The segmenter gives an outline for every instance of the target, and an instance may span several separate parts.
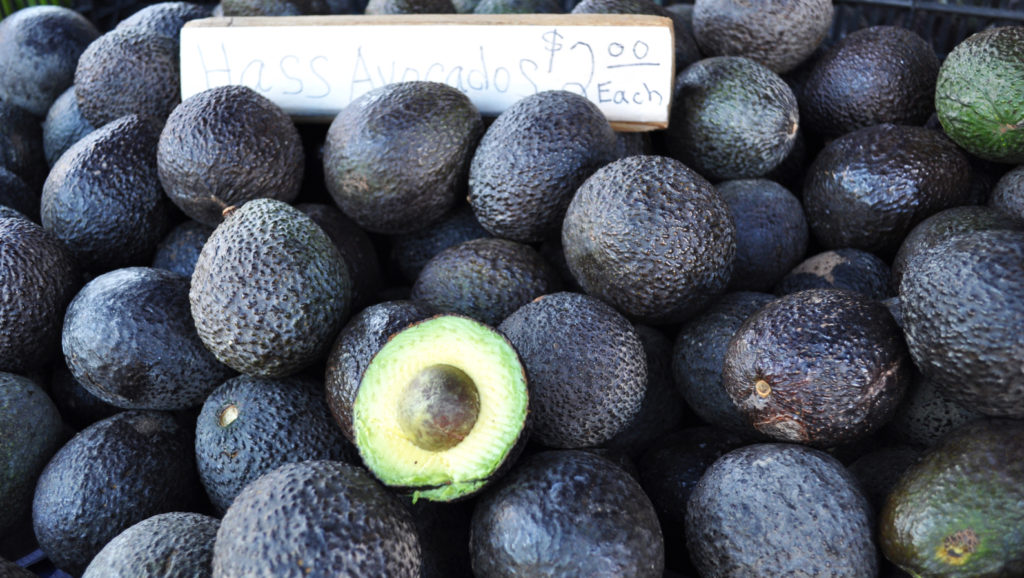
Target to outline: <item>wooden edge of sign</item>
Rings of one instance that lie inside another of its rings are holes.
[[[342,26],[365,25],[549,25],[582,26],[650,26],[655,27],[672,26],[672,20],[664,16],[629,14],[396,14],[392,15],[333,15],[210,17],[187,21],[183,26],[188,28],[209,27],[281,26]]]

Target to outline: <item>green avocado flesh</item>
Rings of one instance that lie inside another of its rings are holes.
[[[384,485],[412,490],[414,499],[424,498],[437,501],[450,501],[478,491],[491,479],[516,446],[526,422],[528,403],[526,377],[517,353],[504,337],[487,325],[459,315],[442,315],[414,324],[393,336],[373,358],[363,375],[352,411],[356,444],[366,465]]]

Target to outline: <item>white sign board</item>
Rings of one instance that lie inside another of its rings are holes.
[[[497,115],[519,99],[543,90],[563,89],[578,92],[596,104],[619,130],[647,130],[667,126],[674,76],[674,45],[671,19],[653,16],[623,15],[432,15],[209,18],[187,22],[181,32],[181,86],[183,99],[214,86],[240,84],[258,90],[296,118],[331,119],[351,101],[373,88],[397,81],[426,80],[443,82],[465,92],[484,115]]]

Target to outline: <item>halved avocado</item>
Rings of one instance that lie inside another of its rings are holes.
[[[395,334],[373,358],[363,374],[352,412],[356,444],[367,467],[386,485],[412,492],[413,499],[424,498],[437,501],[450,501],[470,495],[484,487],[521,448],[528,411],[527,381],[521,360],[509,341],[492,327],[461,315],[444,314],[420,321]]]

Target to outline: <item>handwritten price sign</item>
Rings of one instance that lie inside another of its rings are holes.
[[[674,72],[671,20],[647,15],[574,15],[442,15],[226,18],[189,21],[181,32],[181,81],[183,98],[215,86],[240,83],[261,92],[296,118],[330,119],[355,98],[372,89],[393,82],[417,80],[441,81],[466,93],[484,115],[496,115],[521,98],[545,90],[569,90],[583,95],[599,106],[619,130],[645,130],[667,126]]]

